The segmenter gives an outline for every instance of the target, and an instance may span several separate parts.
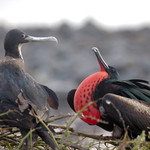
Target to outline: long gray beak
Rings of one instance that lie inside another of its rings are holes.
[[[37,37],[31,36],[27,36],[25,40],[27,40],[29,42],[47,42],[51,41],[56,42],[57,45],[58,43],[58,42],[57,38],[53,37],[54,36],[44,37]]]
[[[109,69],[109,67],[105,61],[104,60],[99,51],[97,47],[93,47],[92,49],[94,52],[96,56],[99,63],[100,65],[100,62],[105,69]]]

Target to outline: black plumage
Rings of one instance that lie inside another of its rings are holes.
[[[125,131],[128,131],[131,138],[132,137],[137,137],[135,136],[140,135],[143,130],[147,131],[147,133],[150,129],[150,103],[148,102],[141,101],[139,100],[131,99],[113,94],[107,94],[102,98],[100,99],[99,104],[99,108],[101,115],[101,117],[105,120],[111,121],[112,122],[117,126],[121,129],[118,130],[121,132],[117,132],[117,136],[115,132],[113,133],[115,137],[119,137],[122,136]]]
[[[44,85],[42,85],[35,81],[29,74],[24,71],[24,63],[23,58],[21,52],[21,47],[23,43],[38,41],[55,41],[57,42],[56,38],[52,37],[46,37],[42,38],[34,37],[27,35],[19,30],[15,29],[8,32],[5,39],[4,44],[5,52],[5,56],[0,62],[0,113],[4,113],[11,109],[11,111],[8,115],[0,116],[0,125],[7,126],[16,127],[20,129],[22,136],[24,136],[28,133],[30,129],[38,129],[32,134],[38,135],[49,145],[55,150],[55,145],[52,139],[47,130],[33,115],[39,115],[44,122],[49,118],[50,112],[50,107],[57,109],[58,107],[58,99],[55,93],[50,89]],[[26,141],[26,146],[25,150],[29,148],[29,138]]]
[[[97,110],[99,110],[100,114],[99,123],[98,121],[97,126],[99,126],[108,131],[113,131],[113,135],[118,137],[122,136],[124,132],[124,128],[123,127],[120,123],[118,114],[115,109],[111,109],[113,105],[107,105],[106,101],[105,99],[109,97],[109,99],[107,99],[115,105],[117,104],[116,108],[120,111],[121,114],[125,114],[121,116],[125,122],[125,127],[129,126],[130,132],[130,137],[135,137],[139,134],[140,134],[142,130],[147,130],[150,125],[150,122],[144,122],[144,118],[147,119],[150,117],[147,112],[146,114],[142,113],[142,111],[147,110],[150,104],[150,86],[148,81],[143,80],[139,79],[123,80],[119,80],[119,75],[117,71],[114,67],[108,66],[107,64],[102,57],[98,49],[94,47],[93,50],[95,53],[99,63],[101,70],[101,74],[98,74],[103,76],[104,72],[108,74],[107,79],[105,75],[105,77],[106,78],[100,77],[104,79],[99,83],[98,80],[100,79],[97,77],[98,73],[93,74],[93,77],[95,77],[94,82],[96,82],[99,84],[95,84],[95,89],[94,89],[93,85],[91,89],[90,89],[92,94],[90,96],[91,98],[89,102],[95,100],[93,101],[97,101]],[[80,100],[75,99],[75,95],[78,93],[82,93],[77,89],[77,90],[73,89],[75,90],[71,90],[68,94],[67,101],[71,108],[75,111],[74,105],[76,100],[76,109],[77,108],[81,106],[80,101],[84,102],[83,101],[82,94],[80,94],[81,100]],[[80,85],[82,84],[82,88],[89,84],[90,85],[92,81],[90,76],[88,76]],[[116,127],[120,130],[119,135],[117,135],[117,132]],[[133,128],[136,123],[136,128],[132,131]],[[89,115],[91,115],[91,110],[88,111]],[[89,83],[86,82],[89,77]],[[99,109],[102,104],[103,108]],[[85,85],[83,84],[86,79]],[[130,112],[129,114],[128,112],[128,108]],[[113,95],[109,94],[111,93],[115,95]],[[135,110],[136,108],[136,111],[132,111]],[[143,119],[141,119],[142,117],[143,116]],[[89,120],[88,123],[90,124]],[[107,95],[106,97],[104,96]],[[129,116],[129,121],[128,119]]]

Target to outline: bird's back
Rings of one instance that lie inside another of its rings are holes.
[[[120,126],[124,126],[121,124],[125,123],[127,128],[128,126],[129,128],[129,130],[135,134],[140,134],[142,130],[149,130],[150,124],[150,103],[138,100],[131,99],[112,94],[106,94],[103,98],[103,99],[100,103],[100,108],[102,104],[103,106],[106,114],[113,119],[116,124]]]
[[[46,105],[47,101],[47,94],[44,90],[29,74],[25,73],[23,69],[18,65],[18,61],[17,63],[9,61],[5,61],[0,63],[0,101],[7,100],[11,100],[9,101],[15,102],[20,92],[23,92],[26,97],[34,104],[40,109],[41,109]]]

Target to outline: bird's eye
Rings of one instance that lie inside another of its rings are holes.
[[[26,37],[25,34],[21,34],[21,36],[20,34],[21,38],[25,38]]]

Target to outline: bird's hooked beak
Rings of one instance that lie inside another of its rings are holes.
[[[101,70],[102,71],[106,71],[106,73],[109,69],[109,66],[107,64],[104,60],[99,51],[98,48],[94,47],[92,49],[94,52],[96,56],[100,66]]]
[[[53,37],[54,36],[44,37],[39,37],[29,36],[29,35],[24,39],[27,40],[29,42],[47,42],[51,41],[56,42],[57,45],[58,43],[58,42],[57,38]]]

